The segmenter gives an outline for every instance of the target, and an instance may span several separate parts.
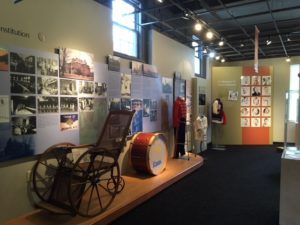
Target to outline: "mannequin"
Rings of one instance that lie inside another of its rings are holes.
[[[174,158],[178,158],[181,154],[181,156],[185,155],[185,148],[184,150],[185,144],[185,136],[186,116],[186,103],[184,98],[182,97],[177,97],[177,98],[174,104],[173,118],[173,122],[175,139],[175,145]]]
[[[207,117],[203,115],[197,117],[193,124],[194,128],[195,140],[197,149],[201,148],[200,149],[200,155],[202,152],[202,144],[205,139],[206,139],[208,123],[207,122]]]

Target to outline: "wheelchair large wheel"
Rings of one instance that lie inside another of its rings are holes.
[[[32,173],[32,180],[33,188],[36,194],[41,201],[46,201],[50,198],[51,192],[53,188],[55,177],[59,169],[63,167],[63,166],[67,166],[72,164],[72,160],[70,152],[68,148],[75,145],[71,143],[62,143],[51,146],[44,153],[40,155],[36,163],[33,168]]]
[[[69,189],[70,199],[71,204],[74,210],[77,213],[82,216],[95,216],[100,214],[106,210],[111,204],[119,190],[120,178],[120,172],[116,163],[110,158],[95,152],[89,150],[81,155],[75,164],[72,171],[71,176]],[[115,185],[110,185],[113,183]]]

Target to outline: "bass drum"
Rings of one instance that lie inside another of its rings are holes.
[[[130,156],[132,165],[135,170],[152,174],[153,175],[157,175],[161,173],[165,169],[167,161],[168,156],[166,142],[165,138],[162,134],[146,133],[137,133],[133,138],[130,149]]]

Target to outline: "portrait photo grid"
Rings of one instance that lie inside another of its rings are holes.
[[[241,76],[241,84],[240,111],[240,115],[241,127],[271,127],[272,105],[272,79],[271,75],[254,75],[250,76]]]

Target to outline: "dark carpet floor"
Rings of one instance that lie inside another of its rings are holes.
[[[205,151],[204,155],[207,159],[202,167],[171,186],[146,202],[142,204],[113,222],[111,225],[122,225],[126,224],[131,225],[279,225],[279,197],[280,175],[280,161],[281,153],[277,151],[275,147],[268,146],[264,147],[259,147],[235,147],[229,148],[224,151],[210,150]]]

